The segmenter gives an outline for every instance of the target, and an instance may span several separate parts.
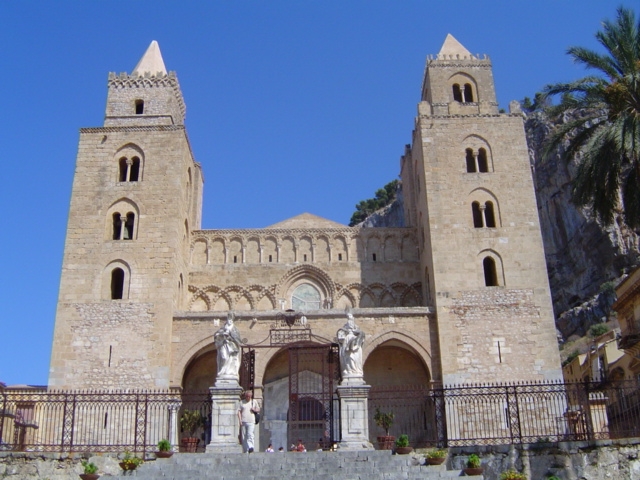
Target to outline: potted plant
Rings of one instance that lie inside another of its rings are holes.
[[[158,449],[155,453],[157,458],[170,458],[173,454],[171,443],[166,439],[161,439],[157,445]]]
[[[435,449],[431,450],[427,452],[426,457],[426,464],[431,465],[440,465],[445,462],[447,455],[447,449]]]
[[[378,436],[377,438],[379,449],[384,450],[391,450],[393,447],[395,441],[395,437],[389,435],[389,431],[393,423],[394,419],[394,414],[391,412],[385,413],[381,412],[379,408],[376,408],[376,412],[374,416],[374,420],[377,426],[382,427],[385,431],[385,436]]]
[[[476,475],[482,475],[483,469],[481,466],[481,460],[477,454],[471,454],[468,459],[466,463],[467,467],[464,470],[465,475],[471,476]]]
[[[195,437],[195,433],[198,428],[203,425],[204,420],[199,410],[185,410],[180,419],[181,427],[185,435],[181,440],[183,451],[192,453],[196,452],[197,446],[199,442],[199,438]]]
[[[82,466],[84,470],[84,474],[80,474],[80,478],[84,480],[96,480],[101,476],[96,473],[98,469],[94,463],[86,461],[82,461]]]
[[[133,456],[129,451],[125,451],[125,454],[122,460],[119,464],[122,470],[126,471],[130,470],[134,470],[140,465],[144,463],[143,459]]]
[[[401,434],[398,438],[395,443],[396,447],[396,453],[402,455],[411,453],[413,450],[413,448],[409,446],[409,437],[405,434]]]
[[[525,474],[524,473],[520,473],[513,469],[510,469],[500,474],[500,480],[527,480],[527,478]]]

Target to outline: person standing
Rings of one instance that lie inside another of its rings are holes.
[[[240,424],[243,449],[243,453],[253,453],[254,449],[254,441],[255,419],[254,413],[259,413],[260,409],[259,406],[255,400],[253,400],[251,391],[246,391],[238,409],[238,417]]]

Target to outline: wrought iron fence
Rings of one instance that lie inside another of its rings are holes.
[[[395,416],[390,435],[408,434],[413,446],[420,447],[433,445],[450,446],[513,444],[626,438],[640,435],[640,385],[634,380],[612,382],[495,384],[491,385],[466,385],[432,389],[422,386],[372,387],[369,400],[369,425],[371,441],[375,442],[376,436],[384,433],[372,420],[377,408],[386,413],[393,412]]]
[[[376,410],[395,413],[390,435],[408,434],[413,447],[514,444],[640,437],[640,384],[634,380],[610,382],[554,383],[533,383],[494,385],[468,385],[436,388],[420,385],[412,386],[372,387],[369,396],[369,429],[372,442],[385,433],[372,420]],[[138,453],[154,451],[159,440],[167,438],[176,444],[181,434],[179,418],[185,410],[198,410],[204,420],[195,433],[201,441],[199,452],[210,442],[211,401],[208,393],[186,394],[176,390],[160,391],[107,392],[91,391],[49,391],[42,389],[7,390],[0,391],[0,450],[27,451],[73,451],[118,452],[126,450]],[[336,431],[330,436],[339,441],[340,430],[339,403],[334,395],[331,400],[335,410],[331,427]]]
[[[0,450],[33,451],[71,451],[116,452],[126,450],[136,453],[154,451],[159,440],[170,438],[170,426],[173,418],[174,428],[178,429],[180,412],[186,408],[198,408],[205,418],[210,417],[210,402],[205,402],[202,395],[184,395],[177,391],[145,391],[123,392],[81,391],[67,392],[38,389],[0,391]]]

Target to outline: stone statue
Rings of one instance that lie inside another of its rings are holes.
[[[238,331],[234,324],[234,314],[229,311],[225,324],[214,334],[214,340],[217,350],[217,373],[216,384],[233,382],[237,383],[239,378],[240,358],[241,345],[242,341]]]
[[[365,338],[365,334],[356,324],[352,314],[348,312],[347,316],[348,320],[346,324],[337,331],[337,339],[340,346],[339,352],[340,354],[340,365],[343,378],[356,377],[363,378],[363,370],[362,349]]]

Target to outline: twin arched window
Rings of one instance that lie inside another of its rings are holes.
[[[114,240],[131,240],[134,238],[135,230],[135,214],[132,212],[127,213],[124,217],[118,212],[114,212],[112,216],[113,233],[111,238]]]
[[[463,103],[467,103],[474,102],[473,95],[473,91],[472,87],[470,83],[466,83],[462,86],[456,82],[452,87],[453,93],[453,97],[454,101]]]
[[[140,165],[141,167],[140,157],[135,156],[131,158],[121,157],[119,161],[119,182],[135,182],[139,181],[140,173]]]
[[[466,154],[466,167],[468,173],[487,173],[489,170],[489,165],[487,151],[485,148],[480,148],[476,153],[470,147],[465,150]]]
[[[479,202],[475,201],[472,204],[472,212],[474,228],[496,228],[496,219],[495,215],[493,202],[488,201],[481,205]]]

